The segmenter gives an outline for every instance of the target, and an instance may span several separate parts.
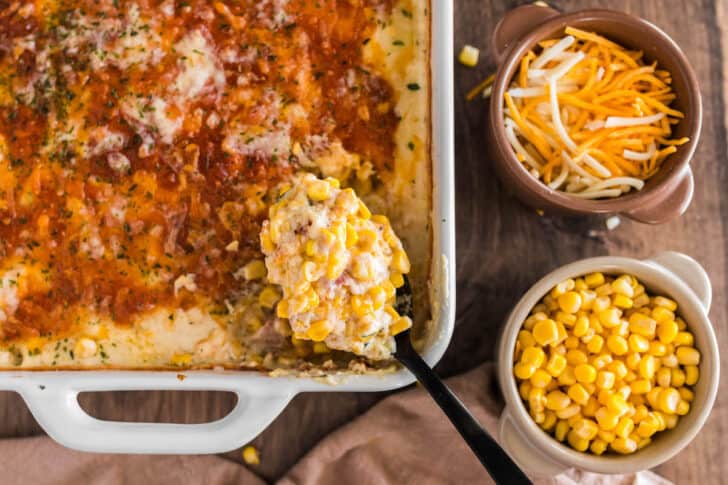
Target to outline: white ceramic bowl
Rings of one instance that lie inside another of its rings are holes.
[[[598,473],[629,473],[654,467],[669,459],[685,447],[697,434],[705,422],[712,408],[719,385],[719,351],[712,325],[707,316],[711,301],[711,285],[705,270],[693,259],[681,253],[665,252],[645,260],[620,257],[600,257],[582,260],[564,266],[542,278],[525,294],[510,314],[503,328],[498,348],[498,378],[506,404],[499,425],[500,442],[519,465],[533,476],[554,476],[572,467]],[[631,455],[595,455],[578,452],[559,442],[545,432],[533,421],[519,395],[513,372],[513,354],[518,332],[531,310],[548,291],[559,282],[595,271],[613,274],[628,273],[638,278],[649,291],[670,297],[678,303],[678,312],[684,318],[695,337],[695,346],[701,351],[700,377],[695,387],[695,399],[688,414],[682,417],[675,428],[656,434],[651,444]]]

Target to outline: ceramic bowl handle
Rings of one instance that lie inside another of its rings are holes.
[[[704,268],[696,261],[692,258],[682,253],[671,251],[667,251],[658,254],[648,259],[647,262],[656,264],[667,270],[675,275],[681,280],[693,291],[700,301],[707,314],[710,309],[712,298],[712,289],[709,277]]]
[[[203,381],[184,390],[217,390],[235,392],[238,398],[235,408],[222,419],[202,424],[182,424],[108,421],[95,418],[87,414],[80,406],[77,397],[81,391],[112,391],[103,383],[98,385],[88,384],[75,385],[69,381],[56,381],[43,386],[27,385],[18,389],[37,421],[52,438],[64,446],[82,451],[115,453],[186,454],[205,454],[226,452],[237,448],[253,439],[278,415],[292,398],[292,394],[275,395],[258,393],[253,389],[242,389],[231,384],[217,382],[207,386]],[[168,389],[179,389],[179,386],[170,385]],[[147,387],[142,385],[133,387],[137,390]]]
[[[526,34],[537,26],[553,16],[559,15],[559,12],[551,8],[535,4],[530,4],[518,7],[509,11],[504,16],[498,23],[492,32],[491,43],[494,58],[497,64],[501,64],[509,48]]]
[[[511,457],[519,466],[523,470],[530,475],[538,477],[553,477],[558,475],[567,470],[568,466],[563,465],[550,459],[529,442],[524,434],[518,430],[509,412],[507,406],[502,413],[499,420],[499,441],[501,445]]]
[[[655,202],[640,206],[632,210],[625,212],[624,215],[636,221],[651,224],[658,224],[674,218],[682,214],[686,211],[692,200],[694,189],[694,178],[691,168],[687,167],[682,179],[674,190],[670,192],[664,197]]]

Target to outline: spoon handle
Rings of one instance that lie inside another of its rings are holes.
[[[532,484],[530,480],[511,459],[500,446],[477,421],[461,402],[417,353],[413,351],[395,355],[403,365],[413,373],[418,380],[434,399],[470,447],[496,483],[513,485],[520,484]]]

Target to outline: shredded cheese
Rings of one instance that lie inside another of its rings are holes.
[[[656,63],[645,64],[642,51],[631,51],[595,33],[567,27],[564,37],[540,42],[541,53],[530,51],[521,59],[519,71],[505,94],[505,126],[506,136],[518,159],[533,176],[555,190],[562,190],[575,197],[592,199],[617,197],[631,190],[641,190],[647,180],[659,170],[666,157],[688,142],[689,138],[671,139],[672,127],[685,115],[668,105],[676,98],[670,85],[672,80],[669,72],[657,69]],[[492,75],[468,94],[469,100],[488,88],[493,80]]]

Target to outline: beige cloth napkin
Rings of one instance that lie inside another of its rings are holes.
[[[279,481],[279,485],[400,484],[463,484],[492,483],[477,460],[439,409],[422,389],[416,388],[388,397],[360,417],[326,437]],[[91,454],[65,449],[45,436],[20,439],[0,440],[0,457],[1,483],[9,485],[59,485],[100,484],[106,485],[139,484],[152,485],[169,483],[219,485],[230,484],[259,485],[265,482],[241,465],[217,456],[158,456]],[[494,434],[501,405],[495,401],[495,382],[492,365],[485,364],[447,382],[488,430]],[[610,476],[582,473],[572,470],[552,480],[540,482],[561,485],[585,484],[592,485],[666,485],[670,482],[650,472],[624,476]]]

